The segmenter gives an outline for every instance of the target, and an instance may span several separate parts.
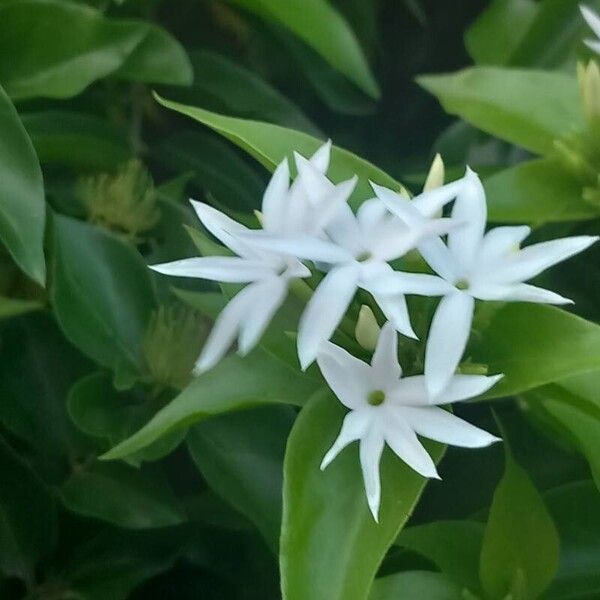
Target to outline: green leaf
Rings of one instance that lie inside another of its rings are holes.
[[[527,32],[537,13],[539,4],[532,0],[493,0],[490,4],[465,34],[465,45],[470,55],[476,63],[481,64],[501,65],[509,63],[512,55]]]
[[[284,507],[280,554],[280,563],[284,600],[304,600],[308,598],[326,598],[330,600],[363,600],[367,597],[377,571],[388,549],[411,514],[427,481],[413,471],[387,449],[381,463],[382,497],[379,524],[375,523],[367,505],[359,463],[356,444],[342,452],[323,473],[319,468],[320,462],[338,434],[344,413],[340,403],[328,394],[318,393],[302,410],[289,437],[284,466]],[[439,461],[443,453],[443,447],[436,444],[427,444],[434,460]]]
[[[504,373],[505,377],[484,396],[488,398],[507,396],[572,376],[598,370],[600,358],[600,326],[555,307],[526,303],[509,303],[501,306],[496,303],[487,303],[482,306],[475,323],[476,333],[471,355],[474,362],[488,365],[488,373]]]
[[[55,539],[56,519],[54,501],[48,490],[39,479],[0,436],[0,470],[2,477],[0,488],[0,560],[0,573],[24,579],[30,586],[33,582],[35,567],[38,561],[52,550]]]
[[[482,524],[474,521],[438,521],[410,527],[402,531],[396,541],[397,545],[421,554],[433,562],[446,576],[457,584],[474,592],[478,591],[480,587],[479,578],[479,559],[481,550],[484,528]]]
[[[60,488],[60,498],[67,509],[78,514],[102,520],[124,528],[137,529],[164,527],[178,524],[184,522],[184,515],[166,479],[158,469],[136,469],[119,463],[109,464],[95,462],[75,472]]]
[[[49,110],[22,114],[22,121],[30,137],[40,162],[47,165],[63,165],[78,169],[112,170],[132,157],[128,141],[122,130],[106,120],[93,115],[71,111]]]
[[[244,358],[234,355],[227,357],[211,370],[193,380],[191,384],[170,403],[156,414],[145,426],[132,436],[105,454],[102,458],[107,460],[121,458],[142,449],[166,434],[174,430],[187,427],[202,420],[225,413],[266,404],[283,403],[302,405],[316,390],[318,384],[284,363],[260,350],[256,350]]]
[[[472,67],[452,74],[423,76],[418,78],[418,83],[437,98],[448,113],[456,115],[486,132],[538,154],[549,154],[553,152],[553,141],[575,128],[583,127],[584,123],[580,107],[579,93],[576,79],[572,76],[551,72],[493,67]]]
[[[4,91],[0,86],[0,127],[2,134],[0,141],[0,238],[20,268],[37,283],[44,286],[46,273],[43,245],[45,224],[45,202],[41,169],[33,147],[13,105]],[[0,31],[2,27],[0,7]],[[2,54],[0,50],[0,63]]]
[[[488,216],[490,221],[509,223],[529,223],[540,224],[544,223],[593,219],[600,215],[600,211],[583,200],[581,183],[574,178],[557,162],[549,159],[541,159],[522,163],[492,175],[484,180],[488,203]]]
[[[0,320],[17,316],[42,309],[44,305],[40,302],[35,300],[30,300],[11,298],[0,296]]]
[[[506,471],[495,492],[483,541],[480,566],[480,576],[483,589],[487,596],[494,598],[505,598],[510,595],[514,600],[527,600],[538,597],[550,584],[557,571],[559,550],[559,539],[553,522],[539,494],[531,482],[526,472],[507,454]]]
[[[210,112],[199,108],[183,105],[157,97],[157,101],[165,107],[188,116],[216,131],[243,149],[255,158],[270,171],[274,171],[277,165],[286,157],[291,160],[295,151],[309,157],[321,146],[323,142],[306,134],[263,122],[233,118]],[[369,180],[399,191],[403,188],[398,182],[370,163],[346,150],[333,146],[332,157],[328,176],[336,183],[350,178],[356,174],[360,178],[353,196],[355,205],[372,196]]]
[[[325,0],[306,0],[300,4],[294,0],[231,0],[236,4],[263,17],[286,27],[322,56],[328,63],[346,76],[371,97],[378,98],[380,94],[379,87],[370,70],[367,61],[353,32],[342,16]]]
[[[53,280],[51,290],[51,299],[57,319],[67,338],[84,353],[101,365],[116,370],[120,363],[124,363],[140,372],[143,368],[141,357],[141,342],[151,311],[155,304],[155,294],[147,267],[135,249],[120,238],[100,228],[66,217],[57,215],[53,218],[54,250]]]
[[[409,599],[436,600],[465,600],[460,587],[441,574],[425,571],[408,571],[394,574],[375,580],[368,600],[399,600],[403,598]]]
[[[181,46],[168,34],[154,25],[140,21],[107,19],[101,12],[85,6],[52,0],[21,0],[0,5],[0,81],[12,98],[21,99],[36,97],[67,98],[77,95],[95,81],[110,75],[130,79],[172,84],[190,84],[192,77],[191,66]]]
[[[214,418],[196,425],[190,430],[187,440],[189,450],[196,465],[211,488],[256,525],[273,550],[277,552],[280,531],[282,506],[283,464],[286,442],[294,420],[294,411],[284,405],[259,408]]]

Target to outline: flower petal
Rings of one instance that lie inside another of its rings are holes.
[[[402,370],[398,360],[398,346],[397,333],[394,326],[391,322],[387,322],[383,327],[380,333],[371,363],[374,372],[373,374],[376,381],[380,381],[387,387],[384,382],[389,381],[394,383],[402,376]]]
[[[288,287],[286,278],[273,277],[253,285],[253,302],[249,312],[241,324],[238,342],[238,353],[244,357],[257,344],[276,312],[282,305],[287,295]]]
[[[463,184],[458,194],[452,210],[452,218],[463,224],[448,233],[448,246],[456,261],[463,270],[470,270],[477,259],[485,230],[487,211],[485,193],[480,180],[476,173],[467,168],[467,172],[463,180]]]
[[[392,274],[375,279],[369,284],[369,288],[373,293],[382,294],[401,294],[431,296],[440,296],[448,294],[454,291],[454,287],[442,278],[430,274],[401,272],[397,271]]]
[[[383,436],[376,426],[371,425],[361,439],[359,453],[365,489],[370,510],[376,522],[378,522],[378,517],[381,494],[381,489],[379,465],[384,446],[384,440]]]
[[[241,283],[252,282],[273,275],[273,268],[261,261],[235,257],[211,256],[213,257],[196,257],[150,266],[151,269],[160,273],[173,276],[199,278],[222,282]]]
[[[317,358],[317,363],[326,382],[340,402],[349,408],[354,409],[367,406],[367,395],[371,389],[372,375],[370,366],[352,355],[342,348],[329,342],[323,344]]]
[[[278,166],[273,174],[265,191],[262,202],[263,226],[265,230],[273,232],[281,231],[285,217],[287,208],[290,174],[289,167],[287,159],[284,159]]]
[[[411,323],[405,296],[401,294],[391,295],[372,293],[378,305],[384,314],[387,320],[391,322],[397,331],[410,338],[414,339],[418,339],[416,334],[413,329]]]
[[[424,218],[420,211],[412,203],[408,198],[386,187],[378,185],[371,181],[370,184],[378,199],[380,199],[391,213],[398,217],[408,226],[414,226],[419,225],[423,222]]]
[[[484,447],[501,440],[495,436],[464,421],[446,410],[432,406],[430,407],[410,407],[402,408],[402,414],[410,426],[417,434],[442,443],[455,446],[471,448]]]
[[[428,265],[441,277],[449,282],[454,283],[460,278],[459,274],[460,270],[453,256],[446,245],[438,238],[433,238],[422,240],[418,245],[419,252]]]
[[[518,301],[551,304],[571,304],[573,301],[551,291],[531,285],[522,283],[516,284],[491,284],[481,283],[472,285],[468,292],[474,297],[481,300],[502,301]]]
[[[405,421],[399,408],[386,411],[384,424],[385,436],[385,440],[395,454],[407,464],[411,468],[424,477],[431,478],[439,478],[435,464],[425,449],[419,441],[416,435]]]
[[[492,376],[457,374],[452,377],[448,385],[435,400],[434,404],[439,405],[452,403],[477,397],[492,388],[503,376],[502,374]]]
[[[312,156],[309,161],[323,174],[328,170],[330,162],[330,157],[332,145],[331,139],[329,139],[321,146],[318,149]]]
[[[530,234],[531,228],[527,226],[504,226],[491,229],[484,236],[479,257],[479,261],[485,269],[489,268],[489,264],[502,258],[513,251],[518,249],[523,240]]]
[[[310,201],[313,205],[317,204],[319,199],[331,193],[334,185],[314,164],[299,154],[294,152],[295,160],[298,172],[297,178],[304,189]]]
[[[593,10],[588,7],[584,5],[580,5],[580,10],[586,22],[596,35],[598,37],[600,37],[600,18]]]
[[[458,180],[424,192],[416,196],[412,200],[412,205],[419,210],[422,215],[426,217],[432,217],[437,214],[448,203],[457,197],[461,190],[464,184],[464,177]]]
[[[493,280],[497,282],[509,283],[525,281],[539,274],[546,269],[585,250],[598,240],[598,236],[575,236],[538,243],[526,247],[507,259],[493,272]]]
[[[300,319],[298,335],[298,354],[302,370],[306,369],[315,359],[319,353],[321,344],[330,338],[344,315],[356,291],[359,271],[356,265],[350,265],[337,268],[330,271],[321,282],[308,303]]]
[[[356,218],[350,207],[347,203],[343,203],[328,224],[326,228],[326,232],[333,241],[339,246],[354,256],[358,255],[365,250],[362,240],[361,232]]]
[[[319,235],[327,225],[333,221],[346,204],[356,185],[358,178],[355,176],[350,179],[334,186],[328,195],[320,200],[320,205],[316,213],[312,212],[309,216],[310,226],[309,230],[315,234]]]
[[[351,411],[345,417],[339,435],[331,447],[325,455],[319,468],[323,470],[328,466],[347,445],[363,437],[369,424],[369,420],[365,412],[357,411]]]
[[[470,332],[474,307],[474,299],[466,293],[457,292],[442,298],[433,318],[427,342],[425,358],[425,370],[426,384],[430,398],[435,403],[436,398],[445,388],[454,374],[466,347]]]

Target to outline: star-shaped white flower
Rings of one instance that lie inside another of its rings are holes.
[[[597,236],[577,236],[534,244],[521,249],[520,244],[531,231],[528,226],[512,226],[498,227],[485,232],[487,212],[485,193],[478,176],[468,168],[456,198],[451,217],[464,224],[449,232],[446,245],[440,238],[425,240],[418,248],[422,256],[445,283],[446,290],[433,318],[427,342],[425,361],[425,374],[429,394],[434,397],[441,393],[455,372],[466,347],[471,328],[475,300],[518,301],[554,304],[563,304],[571,301],[553,292],[524,283],[548,268],[586,249],[597,240]],[[410,201],[387,189],[375,186],[376,193],[391,211],[417,227],[429,212],[420,200]],[[385,290],[391,293],[422,293],[416,284],[399,275],[394,274],[379,282],[379,291]],[[432,288],[429,295],[436,295]]]
[[[275,313],[285,300],[290,279],[310,277],[310,270],[296,258],[286,253],[265,250],[253,244],[251,239],[240,239],[240,235],[252,231],[219,211],[201,202],[191,201],[198,217],[207,230],[237,256],[215,256],[190,258],[152,266],[155,271],[172,276],[200,278],[226,283],[245,283],[249,284],[233,297],[220,314],[204,346],[195,368],[196,375],[206,371],[219,362],[237,338],[239,354],[245,355],[257,344]],[[324,174],[329,162],[330,142],[317,151],[310,161],[305,160],[299,167],[299,174],[290,187],[288,162],[284,160],[275,171],[264,194],[262,205],[262,220],[265,230],[280,234],[292,230],[304,231],[306,227],[315,234],[331,220],[337,206],[346,202],[355,185],[356,178],[328,188],[328,194],[310,199],[303,185],[303,171],[310,167],[312,177],[326,179]],[[313,215],[315,203],[324,205],[317,215]]]
[[[585,40],[586,45],[591,49],[598,54],[600,54],[600,17],[590,8],[584,5],[580,5],[581,12],[585,20],[598,39],[589,39]]]
[[[379,464],[385,444],[410,467],[424,477],[439,478],[434,462],[418,439],[416,434],[450,445],[473,448],[487,446],[499,439],[437,406],[475,397],[491,388],[502,376],[457,375],[451,378],[447,387],[432,403],[422,375],[403,378],[397,355],[397,332],[389,321],[382,330],[370,365],[356,358],[343,349],[331,343],[324,344],[317,360],[323,376],[336,396],[350,411],[345,417],[338,437],[323,459],[321,469],[325,469],[342,450],[353,441],[360,440],[359,454],[368,504],[375,520],[378,520],[381,491]]]

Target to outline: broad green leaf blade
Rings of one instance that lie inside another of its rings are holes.
[[[373,98],[378,98],[380,94],[378,85],[369,68],[368,64],[356,37],[346,21],[327,0],[304,0],[301,4],[294,0],[231,0],[236,4],[265,18],[276,22],[289,29],[297,36],[316,51],[333,67],[337,69]]]
[[[277,553],[281,522],[282,504],[283,464],[286,442],[296,415],[291,408],[283,406],[274,406],[254,409],[214,418],[196,425],[189,432],[187,442],[190,453],[196,465],[211,488],[255,524],[272,549]]]
[[[527,33],[538,11],[539,4],[532,0],[493,0],[465,34],[465,45],[471,57],[477,64],[503,65],[509,63],[514,52],[523,38]]]
[[[503,372],[506,376],[483,397],[490,398],[508,396],[572,376],[598,370],[600,358],[600,326],[555,307],[526,303],[508,303],[504,305],[485,303],[478,314],[475,326],[477,332],[471,355],[474,362],[488,365],[490,374]]]
[[[123,131],[107,120],[90,114],[61,110],[50,110],[23,114],[21,118],[41,163],[45,165],[62,165],[80,169],[112,170],[124,162],[131,158],[131,150],[126,136]]]
[[[105,17],[101,12],[86,6],[54,0],[21,0],[0,5],[0,81],[13,99],[23,99],[36,97],[67,98],[77,95],[96,80],[121,72],[121,77],[158,83],[186,84],[191,82],[192,74],[189,62],[179,44],[165,32],[151,24],[140,21],[112,20]]]
[[[61,500],[67,509],[78,514],[106,521],[120,527],[135,529],[144,529],[170,526],[182,523],[185,519],[183,512],[167,480],[158,469],[137,469],[120,464],[109,464],[96,462],[77,471],[64,483],[59,492]]]
[[[28,276],[41,285],[45,284],[46,269],[43,248],[45,221],[45,204],[42,174],[35,151],[14,107],[4,91],[0,86],[0,129],[2,133],[0,140],[0,239],[6,247],[17,264]]]
[[[492,175],[484,180],[488,203],[488,216],[490,221],[508,223],[527,223],[540,224],[544,223],[593,219],[600,216],[600,210],[583,201],[581,183],[574,178],[558,163],[550,159],[541,159],[522,163]]]
[[[482,586],[486,595],[493,598],[505,598],[510,595],[515,600],[527,600],[538,597],[548,587],[556,573],[558,565],[559,545],[558,535],[551,517],[542,499],[525,472],[508,454],[505,473],[495,492],[483,541],[480,566],[480,577]]]
[[[275,125],[262,122],[229,117],[211,112],[200,108],[187,106],[157,97],[157,101],[165,107],[188,116],[216,131],[240,147],[251,155],[270,171],[274,171],[277,165],[285,158],[292,160],[294,151],[309,157],[322,145],[322,141],[303,133]],[[336,183],[358,175],[359,181],[353,196],[355,204],[372,197],[373,193],[369,185],[369,180],[396,190],[402,190],[402,185],[370,163],[346,150],[333,146],[332,157],[328,176]]]
[[[141,342],[151,311],[155,305],[155,294],[150,277],[149,270],[136,250],[117,236],[97,227],[59,215],[53,217],[54,259],[51,298],[56,317],[67,338],[84,353],[101,365],[114,370],[125,364],[139,373],[143,368],[141,357]]]
[[[368,600],[400,600],[405,598],[409,600],[466,600],[460,587],[441,574],[427,571],[406,571],[387,576],[374,581]]]
[[[480,589],[479,576],[479,560],[483,537],[484,525],[475,521],[438,521],[407,528],[401,532],[396,541],[397,545],[421,554],[430,560],[451,580],[474,593]]]
[[[574,77],[560,73],[495,67],[473,67],[451,74],[422,76],[418,78],[418,83],[437,98],[448,113],[456,115],[486,132],[538,154],[546,155],[553,152],[553,141],[574,129],[584,127],[577,82]]]
[[[327,393],[319,393],[302,409],[289,438],[284,467],[284,507],[280,554],[283,600],[304,600],[308,598],[326,598],[330,600],[365,600],[384,555],[411,514],[427,481],[414,472],[388,450],[384,454],[381,467],[382,497],[379,525],[375,523],[367,505],[359,463],[356,444],[344,450],[323,473],[319,468],[321,460],[339,433],[344,411],[339,402]],[[437,463],[443,454],[443,446],[430,444],[428,448]]]
[[[318,384],[284,363],[260,350],[256,350],[244,358],[232,355],[222,361],[214,368],[196,379],[170,403],[156,414],[145,426],[132,436],[105,454],[102,458],[107,460],[125,457],[147,446],[161,437],[177,429],[186,428],[195,423],[213,416],[265,404],[282,403],[301,405],[315,392]]]
[[[52,550],[55,540],[56,518],[54,501],[49,491],[38,477],[32,472],[24,461],[6,443],[0,436],[0,470],[2,474],[0,488],[0,574],[21,578],[30,586],[34,583],[35,568],[39,560]]]

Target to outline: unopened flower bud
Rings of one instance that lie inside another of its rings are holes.
[[[595,128],[600,126],[600,70],[596,62],[591,59],[586,66],[581,63],[577,64],[577,73],[584,114],[589,123]]]
[[[355,330],[355,337],[360,346],[369,351],[375,350],[380,331],[380,328],[373,312],[370,307],[366,305],[362,305],[359,314]]]
[[[424,192],[439,188],[444,184],[445,174],[445,166],[441,155],[437,153],[433,160],[423,188]]]

